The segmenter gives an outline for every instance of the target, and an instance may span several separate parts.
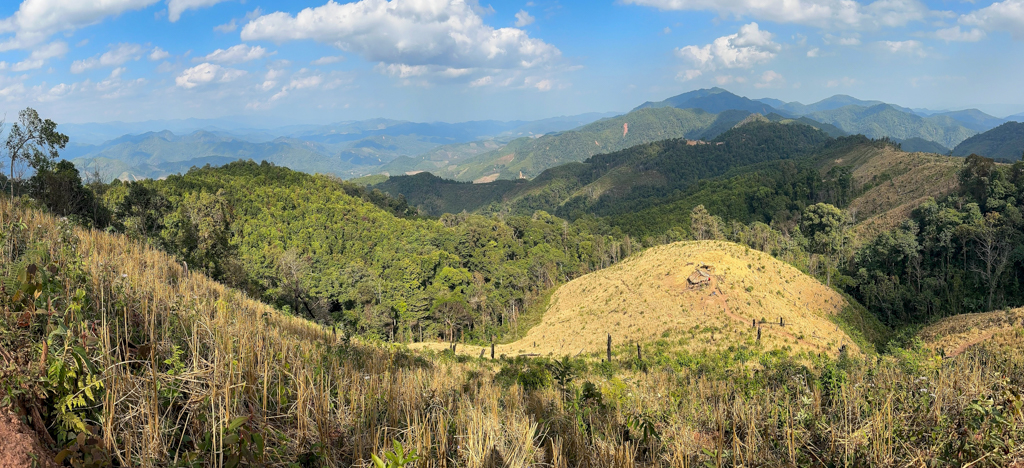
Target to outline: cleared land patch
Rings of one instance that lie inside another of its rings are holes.
[[[792,352],[806,352],[836,355],[843,345],[852,352],[859,352],[859,346],[832,321],[848,304],[839,294],[793,267],[761,252],[728,242],[714,241],[692,241],[655,247],[634,258],[607,269],[581,277],[561,287],[554,294],[540,324],[530,329],[521,340],[496,347],[496,354],[572,355],[603,352],[609,333],[615,346],[665,340],[674,348],[696,351],[745,344],[767,350],[786,349]],[[688,280],[701,269],[711,274],[709,281],[698,285]],[[484,348],[458,345],[457,352],[478,355]],[[416,343],[413,348],[446,349],[444,343]]]

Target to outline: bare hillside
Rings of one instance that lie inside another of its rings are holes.
[[[943,319],[938,322],[923,329],[919,334],[925,345],[948,356],[956,356],[972,347],[982,345],[991,346],[1001,349],[1015,349],[1019,353],[1024,335],[1024,307],[1018,309],[971,314],[963,314]]]
[[[766,350],[787,348],[791,351],[836,354],[844,344],[854,353],[860,349],[831,319],[848,304],[844,298],[816,280],[767,254],[731,243],[716,241],[679,242],[650,249],[637,257],[610,268],[584,276],[564,285],[554,294],[541,322],[518,341],[496,347],[497,354],[573,355],[603,351],[609,333],[615,346],[664,339],[674,347],[692,350],[726,347],[743,343],[762,346]],[[463,353],[480,353],[480,348],[462,347]],[[444,344],[419,344],[418,347],[443,348]],[[762,339],[757,341],[758,328]]]

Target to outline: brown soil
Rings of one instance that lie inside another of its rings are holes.
[[[58,466],[53,462],[55,456],[43,447],[34,432],[21,421],[19,417],[6,408],[1,408],[0,413],[0,467],[7,468],[54,467]]]

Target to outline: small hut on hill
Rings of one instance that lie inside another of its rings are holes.
[[[690,288],[701,287],[710,283],[711,277],[711,267],[702,264],[688,277],[687,281]]]

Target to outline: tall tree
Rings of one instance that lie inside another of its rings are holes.
[[[852,244],[847,214],[833,205],[821,203],[806,207],[801,224],[802,231],[808,240],[810,251],[825,257],[826,261],[826,268],[827,284],[831,287],[832,272],[843,254]]]
[[[10,171],[11,195],[14,196],[14,172],[16,164],[19,160],[27,162],[34,169],[47,168],[51,162],[57,158],[59,149],[64,149],[69,139],[67,136],[56,131],[57,124],[49,119],[42,120],[37,111],[31,108],[26,108],[20,112],[18,121],[12,125],[5,144],[10,160]]]

